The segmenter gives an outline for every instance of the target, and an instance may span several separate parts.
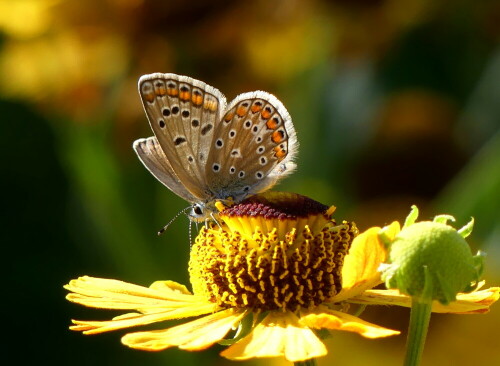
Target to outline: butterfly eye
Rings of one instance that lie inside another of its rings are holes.
[[[193,206],[193,213],[196,215],[201,216],[203,214],[203,210],[201,206],[197,204]]]

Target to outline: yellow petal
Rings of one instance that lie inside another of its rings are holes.
[[[488,289],[467,293],[461,293],[457,294],[457,300],[445,306],[436,301],[433,304],[432,311],[439,313],[474,314],[484,313],[488,312],[491,305],[499,299],[500,295],[500,287],[493,287]],[[350,299],[349,302],[361,304],[382,305],[395,305],[407,307],[411,307],[411,297],[402,294],[397,290],[369,290],[360,295]]]
[[[359,235],[354,239],[348,254],[346,255],[342,272],[342,291],[332,299],[332,301],[339,302],[362,293],[364,290],[372,288],[381,282],[379,268],[380,264],[386,260],[387,256],[387,249],[380,239],[378,234],[382,229],[378,227],[372,227]],[[386,236],[395,235],[399,226],[396,221],[384,229]]]
[[[216,304],[205,302],[201,302],[197,304],[188,304],[183,308],[177,308],[165,307],[165,309],[157,309],[157,312],[137,313],[132,313],[124,314],[107,321],[92,321],[72,320],[74,325],[70,327],[71,330],[80,331],[87,335],[100,333],[136,326],[149,324],[162,321],[196,316],[214,312],[219,308]]]
[[[154,281],[149,287],[149,288],[160,291],[178,293],[180,294],[191,295],[191,292],[184,285],[177,283],[173,281]]]
[[[297,316],[292,313],[270,312],[263,321],[256,326],[252,332],[242,339],[222,352],[220,355],[233,360],[243,360],[255,357],[277,357],[281,356],[292,362],[301,361],[326,355],[327,351],[325,346],[312,330],[299,324]]]
[[[400,334],[399,331],[388,329],[365,321],[352,315],[329,309],[323,306],[320,306],[310,312],[305,313],[300,319],[300,323],[309,327],[319,329],[323,328],[333,330],[339,330],[353,332],[357,333],[367,338],[377,338],[390,336]]]
[[[158,308],[164,310],[167,308],[171,309],[180,308],[206,301],[202,298],[192,295],[181,285],[171,281],[156,282],[149,288],[128,283],[116,280],[96,278],[85,276],[72,281],[64,287],[73,293],[68,294],[66,298],[70,301],[86,306],[91,307],[109,309],[114,309],[137,310],[141,312],[158,312]]]
[[[394,241],[395,238],[397,234],[401,231],[401,227],[399,223],[400,222],[395,221],[390,224],[386,226],[381,229],[379,234],[383,236],[385,238],[381,241],[386,241],[390,242]]]
[[[64,287],[73,292],[66,296],[70,301],[91,307],[109,309],[134,310],[138,312],[121,315],[109,321],[89,321],[73,320],[74,325],[69,328],[87,334],[95,334],[130,327],[168,320],[196,316],[214,312],[218,309],[217,305],[197,296],[191,295],[184,286],[171,281],[157,281],[149,288],[135,285],[116,280],[95,278],[85,276],[71,282]]]
[[[244,316],[245,312],[232,309],[227,309],[178,326],[163,330],[130,333],[122,337],[122,343],[132,348],[150,351],[159,351],[174,346],[191,351],[204,349],[221,340]]]
[[[489,311],[489,307],[494,303],[499,300],[500,296],[500,287],[492,287],[487,289],[479,291],[468,293],[461,293],[457,295],[457,301],[450,304],[445,308],[453,307],[453,313],[485,313]],[[437,304],[442,307],[444,307],[440,304]],[[474,309],[471,307],[474,306]],[[461,307],[461,309],[457,308]]]

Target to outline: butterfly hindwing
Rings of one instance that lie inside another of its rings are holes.
[[[191,194],[181,182],[173,171],[165,154],[156,137],[150,137],[136,140],[133,145],[133,148],[141,161],[150,172],[156,178],[173,192],[187,201],[193,203],[197,202],[199,200]]]
[[[282,103],[274,96],[266,92],[258,91],[242,94],[233,100],[228,107],[221,121],[216,127],[205,174],[213,191],[219,192],[222,199],[229,195],[237,199],[251,193],[257,193],[274,185],[277,181],[293,171],[294,166],[293,159],[295,155],[297,143],[295,131],[289,115]]]

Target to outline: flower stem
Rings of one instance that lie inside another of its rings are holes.
[[[317,366],[316,359],[312,358],[314,359],[304,360],[306,361],[300,361],[294,362],[294,366]]]
[[[406,354],[404,366],[415,366],[419,365],[423,351],[430,319],[432,306],[432,301],[423,301],[414,297],[412,299],[412,305],[410,317],[410,323],[408,333],[406,348]]]

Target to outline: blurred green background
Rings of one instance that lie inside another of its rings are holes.
[[[422,220],[444,212],[455,215],[459,227],[475,216],[476,226],[470,241],[474,251],[481,249],[488,253],[486,279],[489,285],[500,284],[500,130],[500,1],[359,0],[314,1],[259,1],[61,0],[0,0],[0,109],[2,145],[2,242],[7,288],[3,296],[7,343],[3,351],[14,364],[90,365],[231,365],[217,355],[221,346],[195,354],[172,349],[159,353],[136,352],[120,345],[120,332],[86,337],[68,330],[70,319],[109,319],[112,312],[90,310],[64,301],[63,284],[81,275],[115,278],[144,285],[163,278],[186,283],[189,244],[187,219],[179,218],[161,238],[155,233],[187,204],[156,181],[139,162],[130,146],[135,139],[152,135],[135,86],[142,73],[173,72],[198,78],[220,89],[230,100],[239,93],[259,89],[274,93],[290,111],[300,140],[298,171],[281,183],[279,190],[294,191],[338,207],[336,218],[356,221],[360,229],[404,219],[412,203],[420,206]],[[422,365],[486,365],[498,358],[500,310],[496,305],[488,316],[434,315]],[[318,365],[398,365],[402,362],[408,309],[373,308],[366,311],[364,319],[404,331],[398,338],[370,341],[353,334],[337,333],[328,342],[330,353]],[[281,360],[247,361],[243,365],[288,364]]]

